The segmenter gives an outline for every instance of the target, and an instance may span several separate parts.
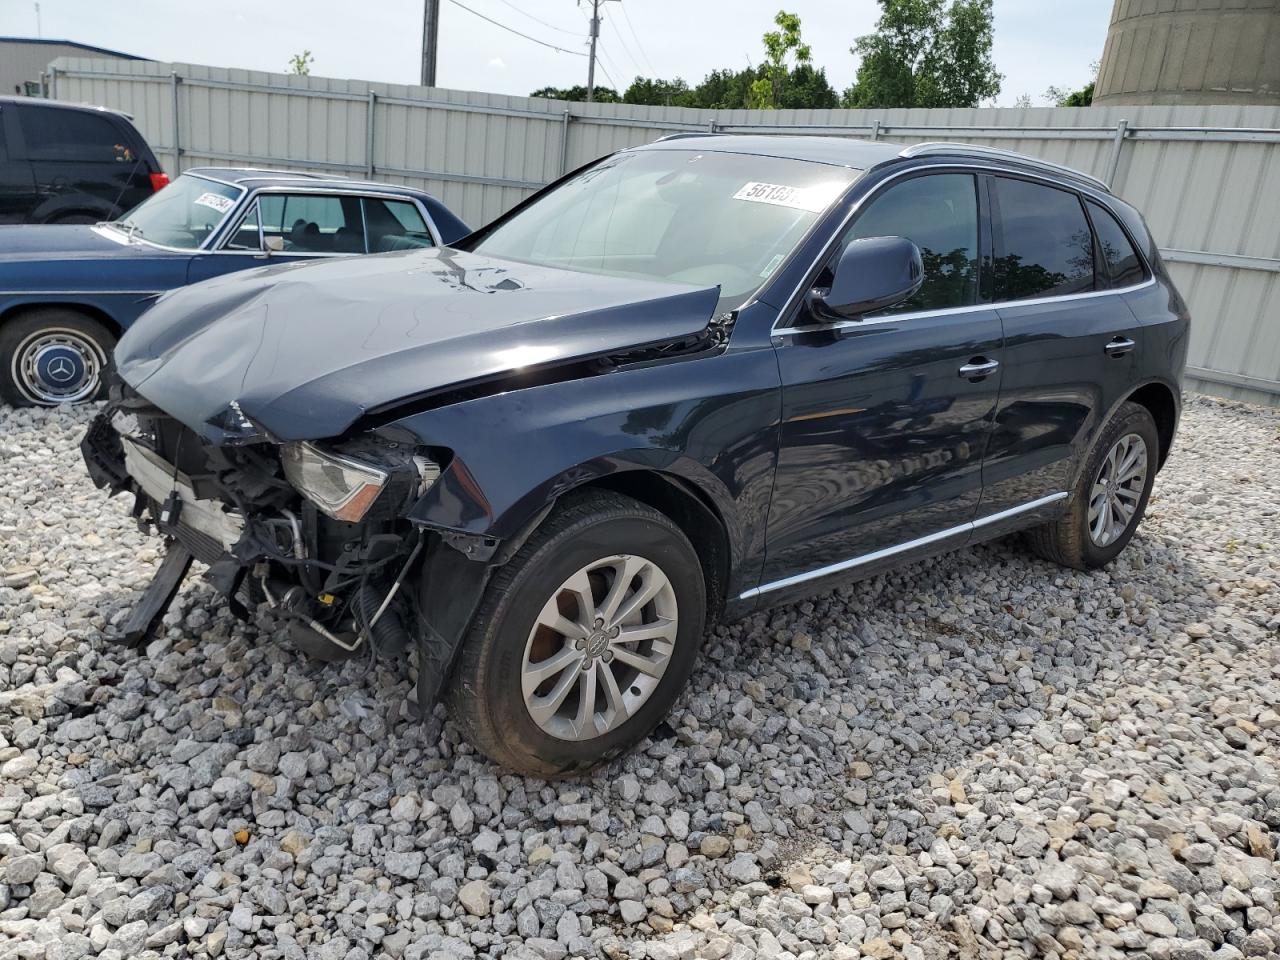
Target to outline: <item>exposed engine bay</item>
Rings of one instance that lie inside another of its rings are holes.
[[[127,388],[117,388],[109,406],[94,421],[81,445],[92,479],[101,488],[134,494],[133,514],[142,529],[170,539],[170,555],[126,626],[123,641],[132,646],[142,642],[165,611],[194,558],[209,566],[203,577],[228,599],[233,612],[244,620],[262,602],[289,621],[289,637],[296,647],[317,659],[336,660],[362,653],[391,657],[431,642],[431,617],[422,608],[421,562],[427,550],[446,549],[439,535],[407,520],[406,511],[441,474],[432,452],[366,434],[342,445],[341,453],[305,441],[279,445],[267,442],[214,446]],[[419,670],[420,705],[433,699],[440,681]],[[455,563],[481,568],[450,548]]]

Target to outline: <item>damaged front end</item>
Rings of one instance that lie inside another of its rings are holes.
[[[194,557],[208,566],[204,578],[227,598],[235,615],[244,619],[262,602],[287,619],[290,639],[301,650],[321,660],[340,660],[368,648],[377,655],[396,656],[415,646],[419,654],[418,705],[429,705],[437,696],[452,655],[453,643],[482,593],[488,569],[484,563],[465,563],[453,549],[451,566],[468,568],[426,578],[443,546],[441,535],[407,519],[408,510],[440,478],[442,452],[366,433],[346,443],[276,442],[239,413],[243,442],[211,443],[125,386],[92,423],[81,446],[93,482],[111,493],[134,493],[133,513],[144,533],[153,531],[169,539],[169,554],[124,628],[123,642],[134,647],[143,642],[172,600]],[[442,581],[443,589],[429,590],[427,579]]]

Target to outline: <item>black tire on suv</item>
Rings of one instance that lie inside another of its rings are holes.
[[[669,518],[644,504],[612,492],[595,491],[566,498],[547,518],[511,560],[494,575],[459,656],[450,689],[450,712],[469,742],[496,762],[526,775],[547,778],[582,772],[621,754],[649,733],[666,715],[692,671],[704,629],[706,601],[702,568],[692,544]]]
[[[1099,435],[1073,489],[1068,512],[1060,519],[1029,530],[1026,535],[1033,551],[1048,560],[1081,570],[1098,568],[1110,562],[1126,547],[1145,513],[1159,460],[1159,440],[1155,422],[1150,412],[1139,404],[1125,401]]]

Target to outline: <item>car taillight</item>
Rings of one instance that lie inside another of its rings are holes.
[[[169,177],[163,172],[152,172],[150,175],[151,184],[154,192],[158,192],[170,183]]]

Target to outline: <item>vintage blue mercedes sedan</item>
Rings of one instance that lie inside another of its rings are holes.
[[[117,338],[161,295],[170,290],[227,273],[273,264],[445,245],[464,237],[470,230],[437,199],[414,189],[327,176],[251,169],[197,168],[188,171],[118,220],[91,225],[0,226],[0,396],[14,405],[54,405],[98,398]]]

